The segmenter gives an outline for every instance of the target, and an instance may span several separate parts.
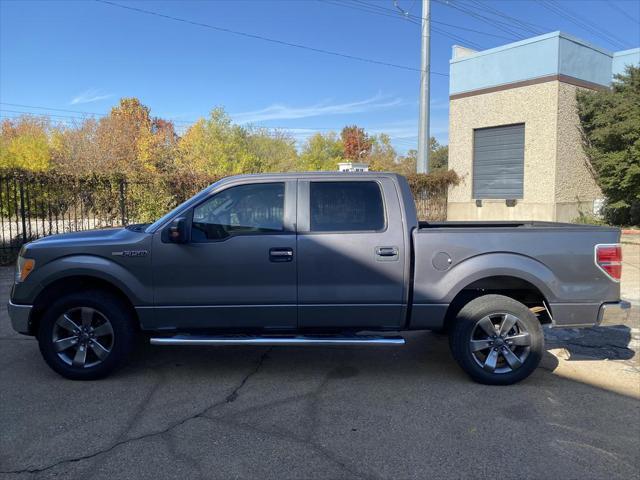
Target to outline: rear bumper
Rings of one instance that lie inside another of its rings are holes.
[[[604,326],[621,324],[626,322],[632,305],[626,301],[618,301],[620,302],[603,303],[600,307],[596,324]]]
[[[9,302],[7,307],[9,316],[11,320],[12,327],[16,332],[29,335],[30,333],[30,328],[29,322],[32,306],[30,305],[19,305]]]
[[[598,325],[618,325],[626,322],[629,312],[631,306],[629,302],[623,301],[616,302],[594,303],[569,303],[551,304],[550,307],[552,315],[552,326],[562,328],[573,328],[592,327]]]

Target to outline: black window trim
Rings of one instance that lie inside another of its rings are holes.
[[[353,234],[359,234],[382,233],[386,232],[388,228],[388,220],[386,200],[382,183],[379,179],[361,178],[362,179],[353,178],[343,179],[332,178],[330,179],[309,179],[308,182],[306,213],[308,217],[308,231],[298,231],[299,235]],[[352,183],[356,182],[367,182],[377,184],[382,203],[384,225],[382,229],[374,230],[343,230],[321,231],[311,231],[311,183]]]

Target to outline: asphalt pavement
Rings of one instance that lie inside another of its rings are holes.
[[[34,340],[12,332],[5,309],[0,312],[0,478],[182,479],[317,479],[365,478],[370,479],[502,478],[507,479],[640,479],[640,367],[637,352],[637,328],[630,323],[604,328],[548,333],[549,352],[538,370],[527,381],[508,387],[489,387],[472,383],[454,362],[448,351],[446,337],[424,332],[409,333],[404,347],[346,347],[268,348],[234,347],[205,348],[141,346],[130,365],[110,378],[95,382],[75,382],[63,379],[44,365]],[[6,302],[12,269],[0,269],[0,301]]]

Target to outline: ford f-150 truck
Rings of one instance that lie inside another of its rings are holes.
[[[250,174],[226,178],[208,187],[154,223],[50,236],[24,245],[18,257],[16,277],[8,309],[15,331],[37,337],[44,360],[58,373],[70,379],[97,379],[124,365],[138,337],[143,335],[156,345],[377,345],[405,343],[399,332],[414,330],[447,331],[453,357],[472,379],[486,384],[510,384],[526,378],[538,365],[544,350],[543,324],[561,328],[598,325],[609,308],[629,308],[620,298],[621,254],[618,228],[538,222],[419,222],[409,185],[404,177],[387,173],[344,173]]]

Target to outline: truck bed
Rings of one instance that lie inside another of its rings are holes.
[[[550,307],[557,325],[578,325],[594,321],[601,303],[619,299],[619,284],[607,277],[594,261],[596,244],[614,244],[619,242],[619,230],[615,228],[588,225],[547,222],[513,222],[421,222],[413,232],[414,264],[413,319],[419,324],[419,315],[433,316],[433,305],[449,305],[456,294],[475,282],[485,288],[494,279],[499,279],[502,284],[517,289],[522,287],[522,279],[542,292]]]

